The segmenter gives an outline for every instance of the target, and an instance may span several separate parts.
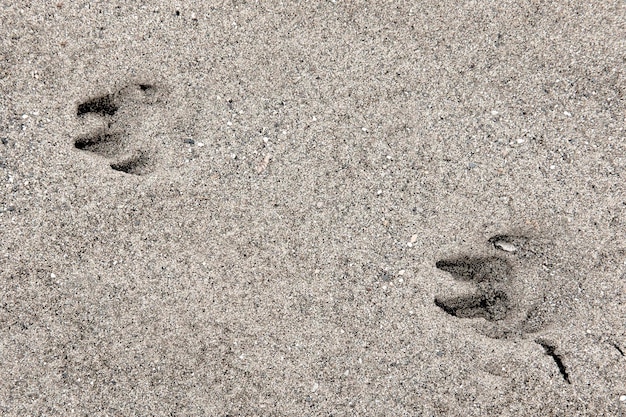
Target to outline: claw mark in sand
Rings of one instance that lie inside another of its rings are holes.
[[[562,357],[555,352],[556,350],[554,346],[548,342],[544,340],[539,339],[535,341],[544,348],[545,354],[552,357],[565,381],[569,384],[571,384],[568,372],[563,362]]]

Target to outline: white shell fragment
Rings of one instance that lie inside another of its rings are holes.
[[[499,240],[494,242],[494,246],[499,249],[503,250],[507,252],[514,252],[517,250],[516,246],[511,243],[501,240]]]

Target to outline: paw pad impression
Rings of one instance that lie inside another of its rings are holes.
[[[114,93],[93,98],[81,103],[77,107],[76,114],[79,119],[84,119],[90,115],[104,119],[104,126],[88,134],[75,138],[74,147],[79,150],[92,153],[110,160],[109,165],[113,170],[134,175],[144,175],[153,171],[155,164],[151,155],[146,151],[141,149],[130,151],[134,147],[128,130],[133,124],[132,120],[126,120],[123,124],[119,112],[125,107],[139,104],[142,110],[154,103],[156,87],[150,84],[133,84]],[[142,117],[140,113],[132,117]]]

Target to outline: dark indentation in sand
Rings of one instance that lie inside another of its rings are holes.
[[[112,157],[118,154],[123,146],[121,134],[117,133],[108,133],[102,132],[95,135],[82,137],[77,139],[74,144],[77,149],[90,152],[107,157]]]
[[[513,274],[513,267],[506,258],[498,256],[482,256],[476,257],[462,256],[457,258],[438,260],[435,265],[439,269],[449,273],[456,281],[471,282],[476,288],[474,293],[457,296],[440,296],[435,298],[434,304],[450,315],[459,318],[481,318],[493,322],[504,320],[512,309],[513,301],[510,296],[509,287]],[[489,240],[496,241],[506,235],[498,235]]]
[[[503,281],[508,279],[511,273],[511,267],[507,260],[497,257],[489,257],[477,258],[463,257],[458,259],[448,260],[441,260],[436,263],[436,267],[441,270],[448,272],[456,279],[462,281],[471,281],[477,283],[487,281],[493,282],[498,281]]]
[[[528,239],[527,238],[523,236],[511,235],[503,234],[499,234],[489,238],[488,242],[493,244],[499,241],[501,241],[513,244],[526,241]]]
[[[613,343],[613,345],[618,352],[623,356],[625,356],[625,354],[621,347],[616,343]]]
[[[552,357],[565,381],[569,384],[571,384],[567,370],[564,364],[561,356],[556,353],[556,348],[550,343],[544,340],[539,339],[534,341],[544,348],[545,354]]]
[[[139,150],[134,157],[120,160],[120,156],[124,155],[131,146],[127,133],[132,125],[132,120],[128,120],[129,114],[123,115],[127,119],[119,119],[118,109],[128,106],[138,105],[144,107],[153,104],[151,99],[143,100],[153,95],[157,89],[155,85],[147,83],[132,84],[114,93],[94,98],[78,105],[77,112],[78,117],[91,113],[105,117],[106,127],[96,132],[76,139],[74,145],[77,149],[94,153],[117,161],[109,164],[111,168],[118,171],[134,175],[143,175],[153,171],[154,165],[152,158],[143,150]],[[120,121],[127,126],[123,132],[118,126]],[[137,95],[138,91],[143,93],[143,98]],[[141,114],[135,114],[131,117],[141,117]]]
[[[116,113],[119,108],[117,104],[115,103],[114,96],[110,94],[94,98],[83,103],[78,106],[77,111],[77,116],[82,116],[88,113],[94,113],[99,114],[103,116],[107,115],[112,116]]]
[[[492,292],[469,295],[450,298],[435,298],[435,305],[442,309],[447,313],[458,318],[483,318],[489,321],[498,321],[504,319],[509,311],[508,295],[502,291],[492,291]]]
[[[149,173],[152,171],[151,166],[151,161],[149,157],[144,153],[140,153],[133,157],[123,161],[111,164],[111,168],[117,171],[123,172],[128,174],[137,175],[144,175]]]

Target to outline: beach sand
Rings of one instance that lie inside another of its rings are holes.
[[[200,6],[194,2],[0,2],[0,416],[626,416],[626,135],[626,4],[622,2],[381,2],[330,1],[305,3],[232,1]]]

